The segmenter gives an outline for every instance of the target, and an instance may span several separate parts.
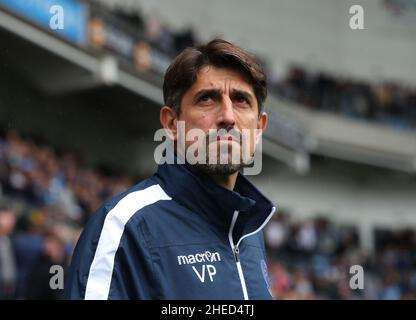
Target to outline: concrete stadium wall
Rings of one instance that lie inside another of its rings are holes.
[[[126,118],[142,118],[151,117],[148,122],[156,122],[153,118],[158,117],[158,109],[151,110],[137,106],[131,106],[131,111],[111,103],[104,104],[97,100],[84,98],[80,95],[66,96],[44,96],[35,91],[33,86],[12,75],[3,73],[0,77],[0,127],[4,129],[15,129],[23,133],[40,137],[49,143],[60,148],[68,148],[72,150],[78,150],[84,157],[87,163],[91,165],[103,164],[115,168],[119,168],[129,173],[141,175],[148,175],[152,173],[156,165],[153,159],[153,131],[147,132],[126,122]]]

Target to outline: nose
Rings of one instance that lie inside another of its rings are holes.
[[[229,128],[233,128],[235,124],[235,118],[233,104],[230,98],[229,97],[225,97],[222,102],[222,104],[219,112],[218,121],[218,128],[224,128],[228,129]]]

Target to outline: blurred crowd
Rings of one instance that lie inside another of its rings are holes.
[[[268,62],[261,59],[268,73],[270,91],[283,98],[294,101],[311,109],[329,111],[360,120],[368,120],[403,129],[416,129],[416,89],[403,86],[392,82],[370,83],[333,75],[323,72],[312,72],[298,65],[292,66],[285,75],[275,74],[268,66]],[[185,48],[195,45],[200,42],[195,35],[191,26],[182,30],[174,30],[161,18],[156,15],[144,15],[138,8],[132,10],[123,6],[107,7],[113,16],[127,25],[137,32],[143,34],[145,38],[153,47],[157,48],[166,54],[172,59]],[[103,0],[95,0],[101,5],[108,3]]]
[[[314,110],[324,110],[338,113],[345,116],[387,124],[399,128],[407,129],[409,128],[416,129],[416,89],[403,86],[391,82],[373,83],[362,82],[335,76],[321,72],[311,72],[299,66],[293,66],[281,80],[272,81],[271,90],[279,96],[294,101]]]
[[[181,30],[174,30],[161,18],[155,14],[151,15],[145,15],[137,8],[134,10],[124,6],[118,6],[116,7],[110,7],[111,15],[128,26],[137,33],[143,34],[145,38],[152,46],[157,48],[166,54],[173,58],[185,48],[195,45],[197,41],[192,28],[188,27]],[[102,6],[106,2],[96,1]]]
[[[266,246],[269,254],[269,270],[273,293],[276,299],[343,299],[382,299],[387,300],[410,299],[416,299],[416,234],[414,230],[382,231],[376,232],[375,243],[375,250],[369,251],[363,249],[360,245],[359,236],[356,228],[343,225],[338,225],[323,217],[317,217],[313,219],[296,221],[288,214],[281,211],[267,224],[265,231]],[[359,274],[350,267],[355,265],[361,266],[363,271],[363,290],[350,287],[350,280],[353,287],[361,282],[352,276]]]
[[[80,158],[76,153],[68,151],[58,152],[49,145],[28,137],[24,137],[16,131],[12,130],[0,134],[0,299],[15,298],[13,299],[36,298],[48,299],[61,297],[62,290],[51,290],[49,286],[49,267],[56,264],[67,267],[73,250],[82,228],[90,216],[109,198],[124,191],[133,185],[133,180],[128,177],[114,174],[103,169],[94,169],[83,164]]]
[[[76,153],[68,151],[58,151],[47,144],[32,138],[24,136],[13,130],[0,133],[0,299],[61,299],[63,291],[50,289],[51,266],[58,265],[68,268],[74,247],[83,227],[90,216],[110,197],[126,190],[136,182],[132,178],[107,172],[101,168],[92,168],[84,164]],[[407,230],[400,232],[387,231],[378,233],[375,252],[366,252],[361,248],[357,230],[353,227],[337,225],[323,217],[305,221],[297,221],[290,215],[281,210],[269,223],[264,231],[269,259],[269,272],[275,299],[416,299],[416,232]],[[364,290],[351,290],[349,286],[349,269],[351,265],[361,265],[364,270]]]

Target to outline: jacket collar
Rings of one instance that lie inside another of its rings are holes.
[[[194,212],[202,214],[213,224],[228,231],[230,227],[233,215],[236,210],[240,212],[239,217],[242,217],[238,226],[240,230],[240,235],[248,234],[253,232],[264,226],[274,209],[273,204],[252,184],[239,172],[235,187],[233,191],[227,189],[220,186],[209,177],[198,170],[187,164],[163,164],[158,167],[156,176],[169,196],[182,205]]]

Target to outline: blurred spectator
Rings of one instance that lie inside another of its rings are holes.
[[[285,221],[286,218],[283,212],[279,212],[274,215],[270,222],[268,224],[265,233],[266,244],[271,251],[272,252],[282,246],[287,240],[288,234],[289,232],[287,224]]]
[[[15,299],[24,299],[27,295],[28,286],[30,285],[30,281],[29,277],[37,261],[42,253],[43,247],[43,239],[40,228],[36,225],[36,212],[32,214],[26,213],[18,221],[16,234],[14,237],[14,247],[16,259],[17,271],[16,288]]]
[[[174,56],[176,53],[174,38],[174,34],[170,30],[163,22],[163,21],[154,15],[146,18],[145,23],[145,33],[146,37],[152,45],[159,48],[164,52],[172,56]]]
[[[63,241],[58,234],[52,231],[50,231],[44,235],[43,249],[42,253],[36,262],[29,277],[30,286],[28,287],[27,298],[30,299],[57,300],[63,299],[63,290],[61,289],[51,288],[50,282],[51,277],[55,274],[51,273],[51,266],[60,266],[64,269],[62,275],[65,275],[65,269],[67,264]]]
[[[175,46],[176,52],[180,52],[187,48],[187,47],[191,47],[195,45],[196,43],[195,37],[192,28],[187,28],[181,32],[176,33],[175,38]]]
[[[16,279],[16,266],[12,243],[10,236],[13,232],[16,221],[15,214],[10,210],[6,208],[0,208],[0,299],[9,299],[13,297],[15,289]]]

